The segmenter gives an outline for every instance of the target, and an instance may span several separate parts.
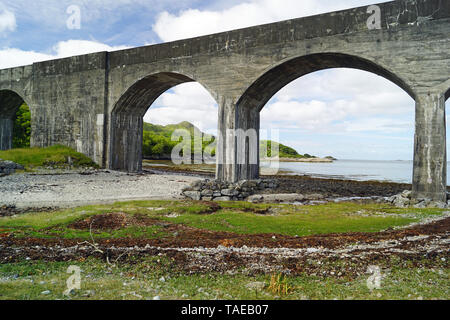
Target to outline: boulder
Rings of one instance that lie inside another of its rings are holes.
[[[16,170],[24,170],[24,168],[23,166],[12,161],[5,160],[1,160],[0,158],[0,174],[4,176],[5,175],[7,175],[15,173]]]
[[[224,189],[220,191],[223,196],[227,196],[231,197],[236,196],[240,193],[237,190],[233,189]]]
[[[188,198],[192,199],[193,200],[197,200],[195,201],[201,200],[201,192],[197,191],[184,191],[183,194],[185,196]]]
[[[232,200],[231,197],[225,196],[223,197],[218,197],[213,200],[215,201],[230,201]]]

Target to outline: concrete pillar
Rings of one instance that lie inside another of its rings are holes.
[[[142,154],[143,132],[143,118],[141,115],[131,114],[124,114],[120,113],[112,116],[111,123],[111,140],[110,169],[131,172],[138,172],[142,171]]]
[[[424,199],[426,198],[446,202],[447,170],[446,141],[445,99],[444,94],[440,93],[422,93],[417,95],[416,100],[416,122],[413,177],[413,198],[418,199]]]
[[[228,99],[223,97],[219,99],[218,143],[216,151],[217,157],[217,161],[216,178],[228,182],[236,182],[242,180],[251,180],[259,178],[259,129],[260,125],[259,112],[256,108],[247,108],[234,104],[234,99]]]
[[[0,117],[0,150],[8,150],[12,148],[13,132],[13,127],[14,123],[13,119],[9,118],[5,118],[1,119]]]

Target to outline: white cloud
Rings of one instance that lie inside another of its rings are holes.
[[[322,0],[286,0],[282,1],[276,0],[250,0],[225,9],[216,11],[191,9],[182,11],[177,15],[164,11],[158,17],[153,29],[162,41],[170,41],[203,35],[273,22],[327,12],[364,5],[371,4],[374,0],[338,0],[332,1]]]
[[[57,43],[53,48],[53,52],[55,52],[55,57],[60,58],[67,57],[92,53],[104,51],[112,51],[121,50],[129,47],[123,46],[111,46],[98,42],[94,41],[80,40],[69,40],[67,41],[62,41]]]
[[[127,48],[124,46],[118,46],[114,47],[99,42],[82,40],[69,40],[59,42],[51,49],[51,53],[41,53],[33,51],[26,51],[14,48],[5,48],[0,51],[0,69],[28,65],[37,62],[73,56],[103,51],[113,51]]]
[[[178,123],[184,121],[189,121],[205,132],[214,133],[217,131],[218,111],[216,102],[206,89],[197,83],[186,83],[175,87],[170,91],[165,93],[154,103],[145,116],[144,120],[151,123],[163,125]]]
[[[303,131],[318,132],[381,132],[388,133],[411,131],[414,112],[414,100],[405,92],[394,84],[376,75],[364,71],[347,69],[334,69],[310,74],[290,83],[269,101],[262,111],[261,116],[261,127],[282,128],[296,128]]]
[[[26,65],[32,64],[34,62],[40,61],[49,60],[53,58],[53,56],[45,54],[32,51],[25,51],[18,49],[10,48],[6,48],[0,51],[0,69],[8,68]]]
[[[16,23],[16,18],[13,12],[10,11],[6,9],[2,8],[1,3],[0,5],[0,35],[1,35],[9,31],[11,32],[15,30],[17,26]]]

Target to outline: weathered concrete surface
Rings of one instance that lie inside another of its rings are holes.
[[[264,25],[190,39],[108,53],[106,52],[34,64],[26,67],[0,70],[0,90],[10,90],[19,94],[32,108],[33,136],[32,145],[45,146],[57,143],[69,145],[86,154],[103,166],[120,170],[137,171],[141,170],[142,140],[142,116],[159,95],[170,88],[184,82],[197,81],[209,91],[219,105],[219,131],[217,178],[228,181],[258,178],[259,169],[258,144],[246,130],[259,130],[259,113],[269,99],[286,84],[306,74],[328,68],[344,67],[360,69],[375,73],[397,84],[416,100],[416,120],[414,187],[414,196],[443,199],[445,192],[446,166],[444,100],[450,96],[450,0],[402,0]],[[236,135],[232,130],[244,130]]]

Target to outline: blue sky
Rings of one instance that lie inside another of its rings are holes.
[[[225,0],[204,1],[200,0],[80,0],[0,0],[0,68],[29,64],[33,62],[98,51],[114,50],[157,43],[325,12],[371,4],[374,0]],[[383,78],[358,70],[334,69],[314,73],[296,80],[283,89],[266,105],[261,114],[262,130],[279,129],[281,142],[294,147],[300,152],[322,156],[331,155],[343,159],[412,160],[414,128],[414,101],[401,89]],[[200,85],[194,83],[181,85],[172,89],[158,99],[145,116],[146,121],[162,124],[173,123],[186,120],[194,123],[206,131],[215,133],[217,122],[217,107],[214,100]],[[68,29],[67,22],[70,16],[66,9],[74,5],[80,9],[80,29]]]

